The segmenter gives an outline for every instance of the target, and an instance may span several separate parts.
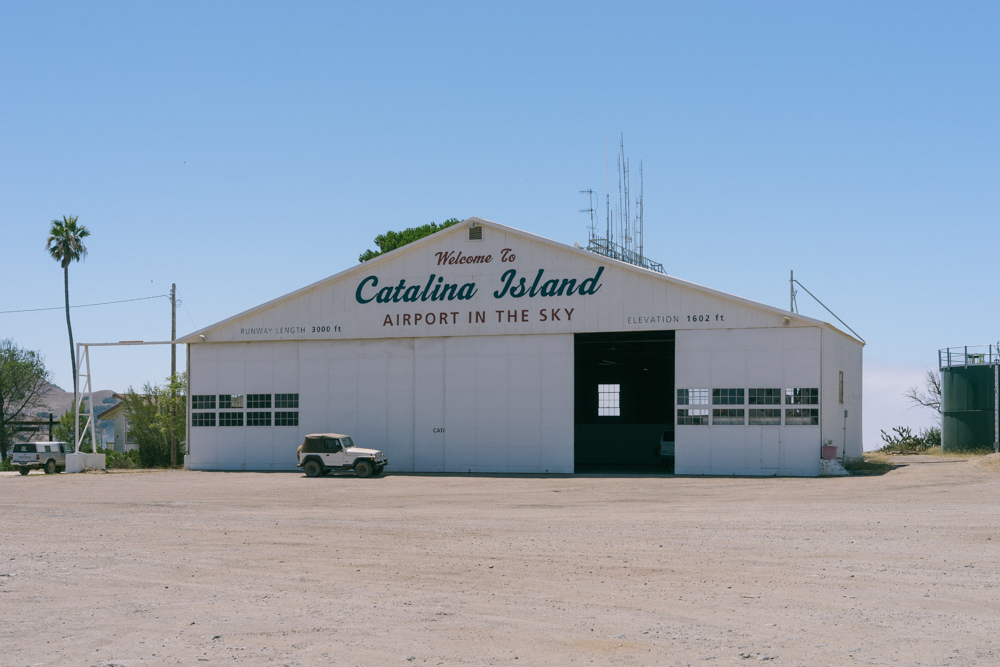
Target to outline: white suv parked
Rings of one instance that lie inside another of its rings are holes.
[[[298,467],[302,468],[307,476],[314,477],[325,475],[334,470],[344,471],[353,469],[358,477],[367,477],[381,474],[388,460],[381,451],[355,447],[353,441],[349,436],[333,433],[307,435],[303,443],[297,450]]]
[[[74,452],[72,445],[64,442],[33,442],[29,443],[14,444],[11,464],[17,468],[21,475],[27,475],[32,469],[43,469],[46,474],[54,474],[60,471],[64,471],[66,465],[65,454]]]

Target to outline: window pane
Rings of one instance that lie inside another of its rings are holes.
[[[752,405],[780,405],[782,392],[780,388],[749,388],[748,404]]]
[[[709,405],[709,389],[702,389],[693,388],[691,389],[677,389],[677,405]]]
[[[749,425],[781,426],[781,409],[773,408],[775,409],[749,409]]]
[[[243,426],[243,412],[219,412],[219,426]]]
[[[236,409],[243,408],[243,395],[219,395],[219,409]]]
[[[709,421],[709,409],[677,409],[677,425],[708,425]]]
[[[744,405],[744,389],[740,388],[732,388],[730,389],[712,389],[712,401],[714,405]]]
[[[797,404],[806,405],[818,405],[818,399],[819,395],[818,388],[789,388],[785,390],[785,403],[789,405]]]
[[[620,384],[603,384],[598,386],[598,416],[620,416],[620,405],[619,403],[620,389]]]
[[[208,413],[192,413],[192,427],[214,427],[216,423],[216,416],[214,412],[210,412]],[[213,401],[214,403],[214,396]]]
[[[247,396],[247,407],[250,409],[271,409],[271,394],[251,394]]]
[[[813,408],[807,409],[785,409],[785,426],[802,425],[808,425],[819,426],[818,409]]]
[[[275,408],[299,408],[299,394],[275,394]]]
[[[744,409],[713,409],[713,425],[744,425]]]
[[[247,412],[247,426],[271,426],[271,412]]]
[[[192,410],[215,409],[216,399],[215,395],[192,395]]]
[[[275,412],[275,426],[298,426],[298,412]]]

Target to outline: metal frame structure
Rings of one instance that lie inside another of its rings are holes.
[[[86,394],[88,401],[88,408],[87,421],[82,430],[80,426],[80,407],[82,400],[81,398],[74,407],[75,413],[75,432],[74,453],[78,453],[88,425],[91,433],[93,453],[96,453],[97,444],[96,433],[96,420],[94,410],[89,353],[89,347],[131,346],[150,345],[177,345],[172,341],[155,341],[151,342],[139,341],[120,341],[116,343],[77,343],[77,376],[76,381],[81,395]],[[85,384],[81,387],[80,382],[81,378],[86,378]],[[86,373],[81,372],[85,363]]]
[[[597,210],[594,206],[594,197],[596,193],[592,190],[584,190],[579,193],[589,195],[589,208],[579,211],[590,213],[590,225],[588,229],[588,243],[586,249],[590,252],[664,274],[666,273],[662,264],[644,256],[644,220],[642,163],[640,160],[638,183],[639,193],[635,200],[633,209],[630,200],[632,183],[630,181],[629,162],[625,155],[624,142],[622,135],[616,171],[619,181],[619,201],[613,211],[610,202],[610,193],[609,170],[606,199],[606,227],[604,236],[598,236],[596,225]]]

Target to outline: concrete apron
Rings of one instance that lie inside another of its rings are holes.
[[[845,476],[849,475],[848,471],[842,466],[840,462],[834,459],[821,459],[820,474],[821,477],[830,476]]]
[[[76,473],[83,472],[87,470],[106,470],[105,454],[74,453],[65,455],[66,460],[65,473]]]

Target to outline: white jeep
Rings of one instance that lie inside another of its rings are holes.
[[[358,477],[364,478],[381,474],[388,460],[381,451],[355,447],[352,439],[344,434],[324,433],[307,435],[297,451],[298,467],[302,468],[308,477],[315,477],[328,474],[333,471],[344,471],[353,469]]]

